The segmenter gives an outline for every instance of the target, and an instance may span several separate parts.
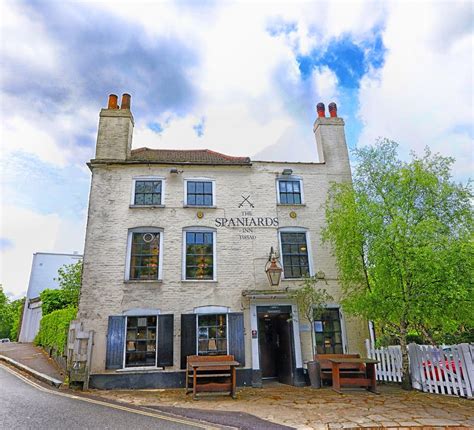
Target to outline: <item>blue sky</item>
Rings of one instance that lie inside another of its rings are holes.
[[[437,152],[456,157],[455,176],[462,181],[471,175],[473,163],[472,48],[473,11],[471,2],[314,2],[116,2],[104,0],[95,2],[11,1],[1,2],[1,63],[2,203],[0,245],[1,260],[0,281],[8,292],[16,297],[26,291],[33,252],[82,252],[90,175],[85,163],[93,158],[99,111],[106,103],[108,94],[130,92],[135,120],[134,147],[194,149],[207,148],[225,153],[272,160],[317,161],[312,129],[317,102],[337,102],[339,116],[344,117],[349,148],[371,144],[381,135],[398,141],[402,157],[427,145]]]

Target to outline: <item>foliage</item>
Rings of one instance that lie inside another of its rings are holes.
[[[23,298],[13,301],[10,305],[12,317],[12,325],[10,333],[10,338],[13,342],[18,340],[19,332],[23,315],[23,311],[26,297]]]
[[[68,307],[68,303],[67,303],[61,290],[45,289],[40,294],[41,303],[42,309],[42,313],[43,317],[57,310],[63,309]]]
[[[18,330],[22,316],[23,304],[25,299],[24,298],[12,301],[10,301],[4,292],[2,287],[0,284],[0,338],[9,338],[13,341],[17,339],[18,334]]]
[[[56,290],[50,289],[46,289],[40,293],[40,298],[42,302],[42,312],[43,316],[47,315],[56,310],[63,309],[69,307],[77,307],[78,305],[81,284],[82,263],[80,260],[76,264],[65,265],[58,270],[58,278],[56,278],[59,284],[60,288]]]
[[[8,298],[4,292],[2,287],[0,284],[0,338],[5,338],[9,337],[11,329],[12,323],[12,318],[11,311]]]
[[[78,261],[77,263],[73,264],[65,265],[58,270],[58,281],[65,300],[69,307],[70,306],[77,307],[78,305],[81,285],[82,267],[82,261]]]
[[[296,302],[299,312],[304,315],[309,322],[312,328],[311,333],[312,355],[313,357],[316,351],[313,332],[314,322],[320,319],[325,309],[324,305],[334,299],[327,293],[326,289],[318,289],[316,286],[319,280],[318,276],[306,276],[300,288],[289,293],[289,297]]]
[[[333,184],[326,205],[326,227],[323,231],[323,239],[332,244],[344,293],[343,306],[348,312],[371,319],[384,328],[386,334],[398,338],[404,353],[409,331],[413,331],[434,342],[433,335],[437,333],[448,334],[474,327],[473,303],[474,261],[472,191],[471,182],[466,185],[453,183],[450,171],[454,160],[432,153],[427,149],[422,157],[413,156],[409,163],[398,160],[396,143],[383,138],[374,146],[356,150],[357,165],[352,183]],[[409,385],[407,354],[403,356],[404,386]]]
[[[39,331],[35,339],[35,344],[55,350],[58,355],[62,355],[64,352],[70,322],[76,317],[77,312],[77,308],[70,307],[64,309],[56,310],[45,316],[41,319]]]

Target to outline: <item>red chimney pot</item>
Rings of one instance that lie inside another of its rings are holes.
[[[124,93],[122,96],[121,110],[122,109],[130,109],[131,103],[131,98],[130,94]]]
[[[324,103],[320,103],[322,102],[318,103],[316,107],[317,109],[318,117],[325,117],[325,107]]]
[[[118,99],[117,95],[113,94],[111,94],[109,95],[108,104],[108,109],[118,109],[117,103]]]
[[[331,117],[337,117],[337,107],[336,103],[332,102],[328,105],[330,116]]]

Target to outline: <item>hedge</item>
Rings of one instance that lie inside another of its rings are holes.
[[[73,307],[63,309],[54,311],[42,318],[40,322],[40,328],[34,342],[37,345],[52,348],[58,356],[63,354],[67,339],[69,325],[71,320],[75,319],[77,312],[77,308]]]

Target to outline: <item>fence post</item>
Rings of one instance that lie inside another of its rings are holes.
[[[471,353],[470,345],[466,343],[458,344],[458,350],[460,354],[462,372],[466,383],[466,394],[467,398],[473,398],[474,384],[474,357]]]
[[[421,380],[420,369],[420,365],[417,354],[417,345],[414,343],[410,343],[408,346],[409,363],[410,367],[410,373],[411,377],[412,387],[419,390],[422,389]]]

